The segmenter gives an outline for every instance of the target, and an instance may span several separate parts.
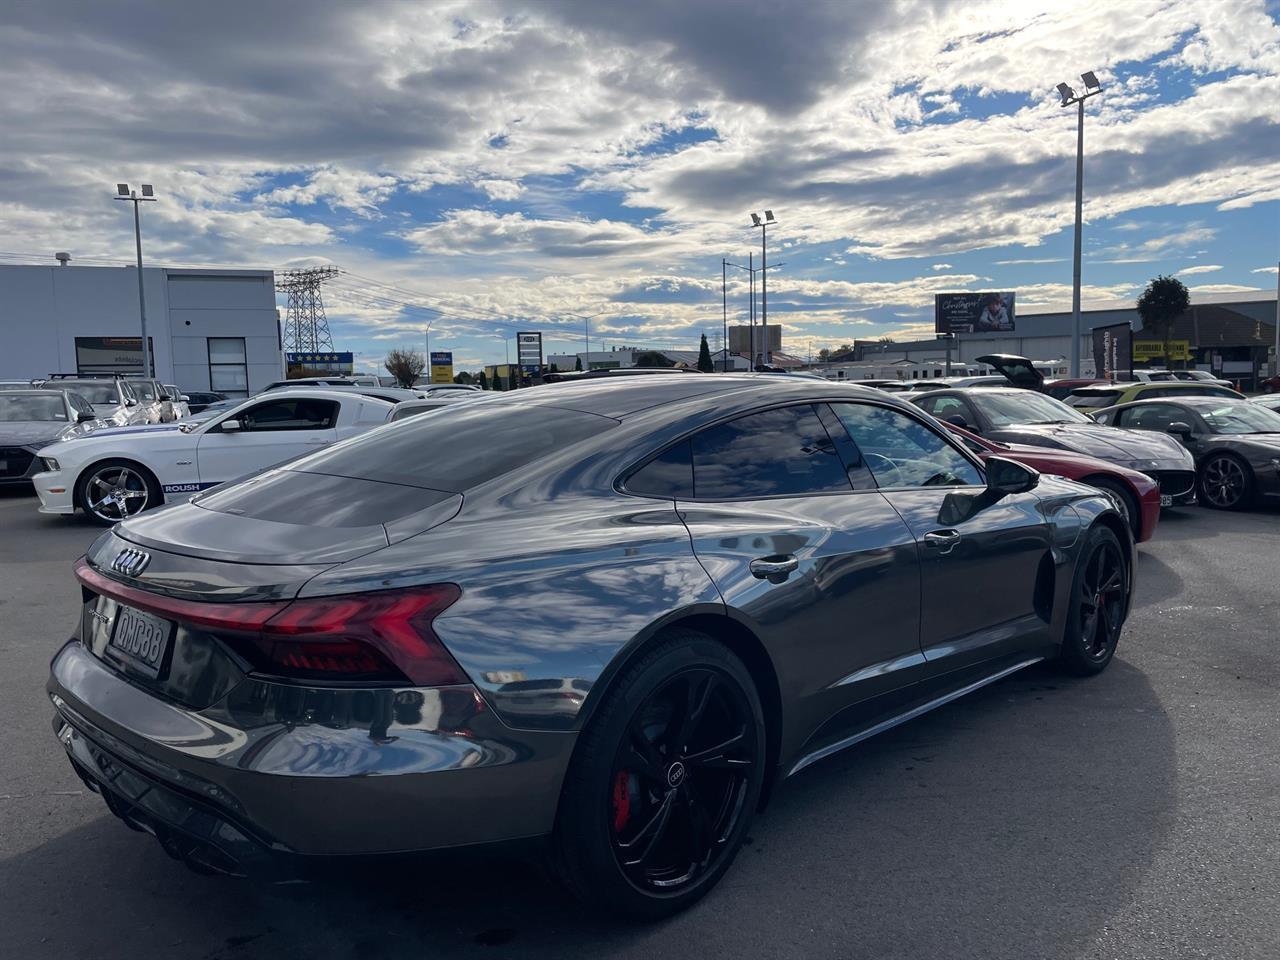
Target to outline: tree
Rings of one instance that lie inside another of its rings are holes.
[[[575,359],[575,364],[574,368],[575,372],[581,372],[583,369],[583,364],[581,355],[578,355]]]
[[[697,364],[697,369],[702,372],[714,372],[714,365],[711,356],[708,342],[705,334],[702,334],[700,342]]]
[[[831,350],[827,348],[821,348],[818,352],[818,361],[824,363],[829,362],[831,355]]]
[[[1170,339],[1174,321],[1190,308],[1189,294],[1185,286],[1175,277],[1160,275],[1151,280],[1137,301],[1137,308],[1141,318],[1143,330],[1149,330],[1162,341],[1165,364],[1168,368],[1170,361]]]
[[[635,365],[639,367],[673,367],[676,365],[667,356],[660,351],[654,350],[646,350],[638,353],[635,358]]]
[[[426,367],[425,359],[421,353],[410,350],[393,349],[388,353],[384,365],[389,374],[395,378],[398,386],[406,388],[412,387],[415,382],[422,374]]]
[[[487,378],[485,373],[482,369],[476,376],[475,383],[483,390],[489,389],[488,388]]]
[[[474,381],[474,375],[468,371],[461,371],[455,375],[454,380],[455,383],[460,384],[471,385]]]

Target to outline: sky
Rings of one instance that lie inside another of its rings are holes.
[[[909,339],[931,331],[934,292],[1013,289],[1026,312],[1070,301],[1076,117],[1053,88],[1093,69],[1104,90],[1088,101],[1085,131],[1083,300],[1132,299],[1161,272],[1205,293],[1275,288],[1280,246],[1280,2],[1276,0],[1110,0],[1104,3],[707,0],[380,3],[224,2],[219,5],[13,2],[0,15],[0,262],[47,262],[64,249],[80,264],[128,263],[134,252],[128,205],[111,202],[115,182],[153,183],[160,201],[143,207],[145,253],[149,264],[291,268],[332,264],[342,271],[324,290],[335,349],[355,351],[358,369],[375,369],[390,348],[452,349],[459,369],[503,361],[517,330],[542,330],[547,353],[594,349],[621,344],[693,349],[703,333],[718,347],[723,317],[721,262],[761,255],[749,214],[770,209],[768,322],[783,324],[784,350],[800,356],[859,338]],[[747,319],[747,272],[729,267],[728,322]]]

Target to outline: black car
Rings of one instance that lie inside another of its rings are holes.
[[[1162,507],[1195,502],[1195,464],[1190,454],[1174,438],[1105,426],[1050,396],[1025,389],[1006,387],[986,387],[979,389],[950,389],[907,395],[910,400],[938,418],[992,440],[1073,451],[1145,473],[1159,483]]]
[[[30,388],[26,390],[0,390],[0,484],[29,484],[32,476],[46,468],[36,455],[39,450],[55,442],[90,432],[104,425],[86,399],[73,391]]]
[[[689,906],[724,876],[771,788],[827,757],[1041,660],[1080,675],[1100,673],[1112,658],[1131,602],[1134,545],[1126,524],[1105,493],[991,455],[983,464],[926,413],[883,392],[804,379],[731,375],[643,376],[540,386],[400,421],[112,527],[76,565],[84,608],[52,662],[49,690],[58,738],[79,775],[118,815],[200,870],[245,873],[266,861],[376,854],[539,838],[568,886],[595,905],[653,919]]]
[[[189,391],[184,394],[188,397],[189,413],[196,413],[202,411],[211,404],[228,399],[225,394],[213,392]]]
[[[1218,509],[1240,509],[1257,500],[1280,502],[1280,414],[1252,401],[1214,397],[1177,398],[1140,400],[1103,409],[1093,415],[1097,421],[1133,430],[1151,431],[1178,437],[1195,458],[1201,504]]]

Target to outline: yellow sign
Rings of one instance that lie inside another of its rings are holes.
[[[431,352],[429,359],[430,367],[430,384],[445,384],[452,383],[454,379],[453,362],[453,355],[451,351]]]
[[[1163,341],[1145,340],[1135,340],[1132,345],[1133,359],[1138,360],[1164,359],[1166,355]],[[1190,340],[1170,340],[1168,346],[1168,359],[1186,361],[1192,359]]]

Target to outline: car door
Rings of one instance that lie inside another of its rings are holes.
[[[1046,641],[1050,605],[1044,592],[1053,583],[1052,529],[1034,492],[1007,495],[993,500],[987,495],[984,475],[974,461],[928,423],[899,408],[868,402],[839,402],[830,405],[872,473],[881,494],[897,510],[919,544],[921,560],[921,648],[926,659],[950,669],[1019,654]]]
[[[825,408],[805,402],[756,411],[704,429],[668,454],[681,470],[691,463],[691,488],[675,499],[697,555],[733,616],[744,619],[765,644],[777,670],[783,701],[797,704],[790,730],[811,731],[851,704],[873,700],[883,705],[885,696],[918,678],[925,664],[919,646],[919,573],[915,540],[895,510],[877,492],[865,466],[846,463],[821,418],[826,415],[839,436],[839,426]]]
[[[340,404],[337,400],[277,396],[238,410],[233,417],[220,418],[203,432],[197,440],[197,467],[202,486],[233,479],[280,462],[318,449],[335,441]],[[229,422],[237,424],[239,429],[226,429]]]

